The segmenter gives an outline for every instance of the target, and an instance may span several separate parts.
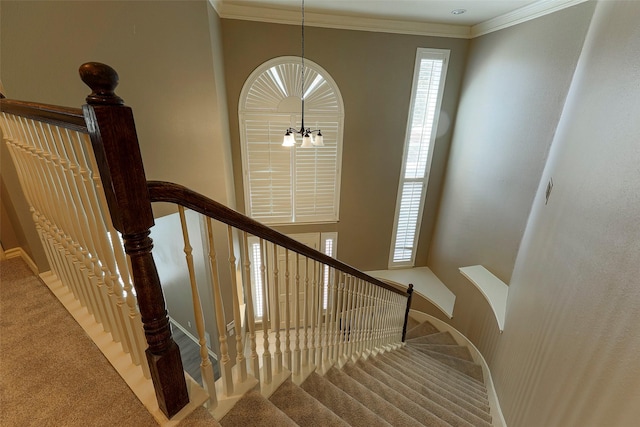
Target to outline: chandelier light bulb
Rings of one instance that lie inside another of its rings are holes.
[[[287,147],[291,147],[295,145],[295,138],[293,134],[288,130],[287,130],[284,137],[283,141],[282,146]]]
[[[313,145],[317,147],[322,147],[324,146],[323,141],[323,136],[320,130],[318,132],[313,142]]]
[[[307,132],[303,135],[302,142],[301,148],[311,148],[313,145],[310,133]]]

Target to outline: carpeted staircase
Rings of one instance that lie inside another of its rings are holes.
[[[340,369],[333,367],[323,376],[313,372],[299,387],[289,379],[284,383],[266,400],[257,389],[247,394],[219,423],[224,427],[249,426],[417,426],[473,426],[488,427],[492,425],[488,400],[481,367],[473,362],[470,352],[466,347],[459,346],[449,332],[441,332],[428,322],[418,324],[414,320],[407,334],[406,346],[398,350],[379,354],[365,361],[349,362]]]

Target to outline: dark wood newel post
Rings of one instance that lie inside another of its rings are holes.
[[[404,321],[402,336],[402,342],[405,342],[405,339],[407,331],[407,327],[410,309],[411,305],[413,290],[413,284],[409,284],[407,291],[407,302]]]
[[[122,234],[126,253],[130,256],[134,285],[148,346],[146,353],[159,406],[165,415],[170,418],[188,403],[189,399],[179,349],[172,337],[163,294],[155,263],[151,252],[153,244],[149,234],[154,222],[150,199],[132,112],[114,92],[118,82],[118,75],[111,67],[99,63],[85,63],[80,68],[80,77],[92,90],[83,111],[91,139],[114,227]]]

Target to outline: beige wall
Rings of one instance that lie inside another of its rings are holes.
[[[224,162],[228,155],[223,123],[226,118],[225,103],[218,104],[220,83],[215,72],[214,54],[219,56],[220,50],[212,51],[212,43],[216,38],[216,17],[210,16],[210,6],[206,0],[195,1],[89,2],[2,2],[2,79],[9,97],[72,106],[81,106],[89,90],[79,79],[77,69],[82,62],[95,61],[107,63],[116,69],[120,76],[120,84],[116,91],[134,111],[147,178],[178,182],[224,203],[229,201]]]
[[[226,177],[232,171],[225,166],[230,164],[224,79],[221,58],[219,19],[207,0],[189,1],[2,2],[0,74],[8,97],[79,107],[90,90],[79,79],[77,69],[83,62],[96,61],[107,63],[119,71],[120,83],[116,91],[134,111],[147,178],[178,182],[232,207],[234,200],[233,180]],[[168,286],[165,290],[172,315],[186,325],[191,310],[171,309],[171,302],[188,294],[188,281],[177,287]],[[3,155],[2,177],[12,201],[22,196],[15,175],[8,175]],[[16,206],[17,215],[27,221],[25,228],[33,227],[27,208]],[[158,217],[174,210],[165,204],[154,207]],[[31,246],[39,246],[37,235]]]
[[[457,296],[453,323],[473,340],[488,329],[494,334],[497,330],[492,312],[479,291],[458,272],[459,267],[482,264],[504,282],[509,283],[530,210],[556,129],[589,23],[593,6],[587,3],[549,15],[472,40],[436,228],[431,244],[429,267]]]
[[[416,50],[420,47],[451,49],[451,55],[442,110],[451,118],[455,117],[460,86],[469,41],[463,40],[306,27],[305,32],[305,56],[322,66],[336,82],[344,100],[345,116],[339,224],[310,227],[283,227],[282,231],[291,233],[314,231],[338,231],[338,256],[342,261],[364,270],[383,269],[387,267],[406,127]],[[229,112],[238,208],[244,208],[237,109],[240,92],[244,83],[253,70],[271,58],[288,55],[300,56],[300,26],[222,19],[222,26]],[[444,170],[449,149],[451,132],[441,129],[443,135],[437,140],[422,229],[416,264],[425,265]]]
[[[584,4],[474,41],[458,121],[437,236],[434,241],[430,265],[451,283],[458,296],[453,322],[477,344],[489,362],[506,420],[510,426],[628,426],[637,424],[640,413],[640,373],[637,360],[640,344],[637,323],[640,313],[640,249],[638,213],[640,209],[639,126],[640,36],[637,23],[640,2],[599,2],[590,23],[593,4]],[[499,334],[482,298],[458,277],[457,266],[482,262],[510,284],[505,331]],[[555,186],[546,205],[545,188],[551,177]],[[487,101],[479,84],[498,99]],[[487,116],[485,127],[472,115]],[[471,125],[480,136],[472,139]],[[551,79],[547,80],[543,69],[548,67]],[[572,64],[580,52],[574,75]],[[500,134],[514,135],[506,142]],[[518,187],[523,194],[517,194],[511,187]],[[585,28],[589,28],[582,48]],[[568,81],[570,87],[563,106]]]
[[[640,120],[640,31],[638,25],[640,3],[631,1],[603,2],[598,4],[534,204],[513,274],[504,336],[493,352],[492,363],[506,413],[516,426],[628,426],[637,424],[640,414],[640,373],[637,356],[640,351],[638,320],[640,316],[640,223],[637,216],[640,211]],[[543,198],[545,182],[553,177],[554,189],[546,207]]]

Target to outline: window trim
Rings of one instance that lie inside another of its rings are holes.
[[[399,178],[398,188],[388,265],[389,269],[414,267],[423,215],[433,155],[442,103],[450,54],[449,49],[418,48],[416,53],[410,101],[404,142],[401,172]],[[421,61],[425,59],[442,59],[443,61],[435,108],[429,143],[425,172],[423,178],[405,178],[408,159],[413,117],[416,101],[416,95],[420,73]],[[411,257],[410,261],[394,261],[398,229],[399,218],[404,186],[408,182],[418,182],[422,185]]]

